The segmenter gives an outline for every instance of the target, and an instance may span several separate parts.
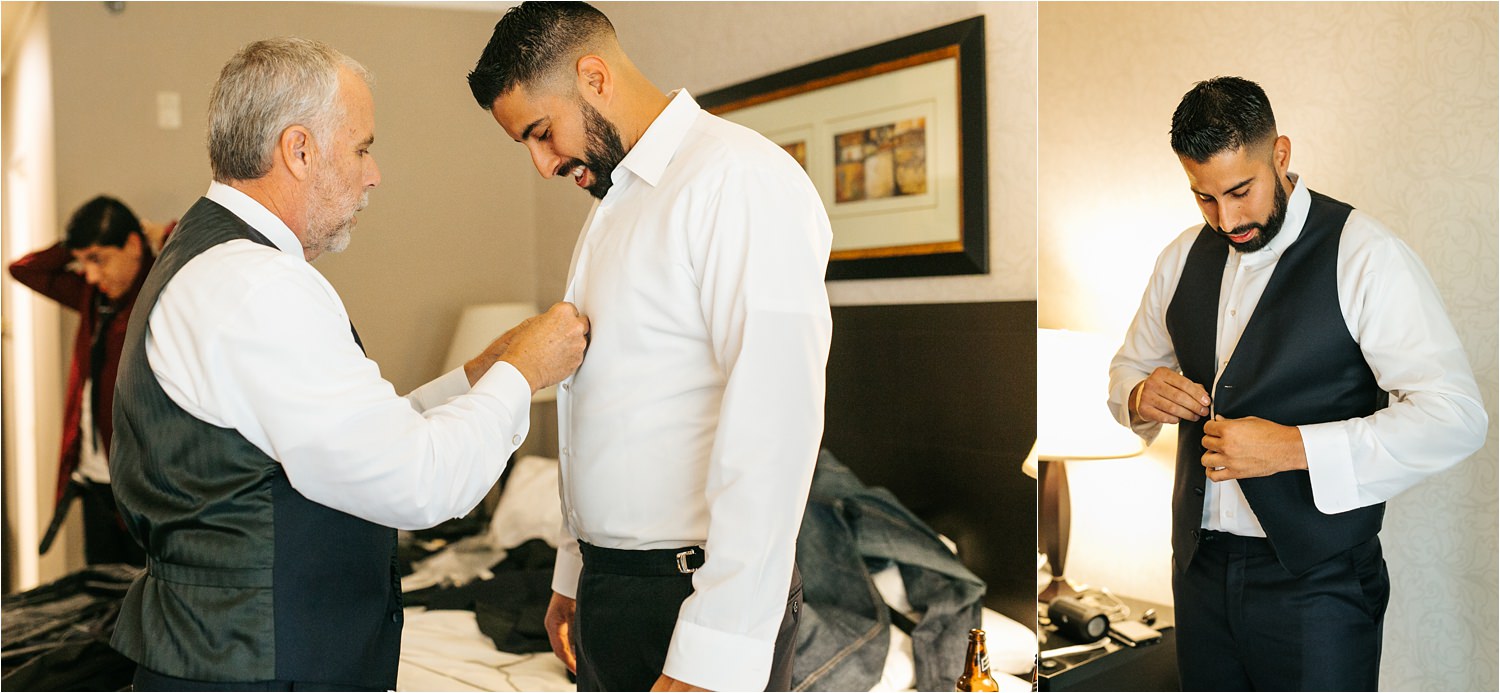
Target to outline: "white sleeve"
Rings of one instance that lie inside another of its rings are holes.
[[[414,410],[420,413],[445,403],[457,396],[464,394],[471,389],[463,365],[448,372],[408,393],[405,397],[411,404]]]
[[[669,677],[712,690],[763,690],[769,677],[776,635],[783,617],[793,570],[795,547],[822,433],[826,362],[833,328],[824,281],[831,236],[825,212],[805,176],[780,170],[742,170],[729,173],[707,222],[711,230],[699,250],[702,309],[711,342],[725,376],[725,388],[705,487],[710,516],[703,567],[693,575],[694,593],[682,605],[663,670]]]
[[[1422,480],[1465,459],[1483,444],[1489,422],[1464,349],[1449,319],[1436,286],[1419,259],[1401,240],[1357,210],[1351,217],[1340,247],[1338,288],[1347,324],[1380,386],[1390,394],[1389,406],[1367,417],[1300,427],[1316,506],[1322,512],[1332,514],[1387,501]]]
[[[148,343],[148,359],[168,395],[189,413],[211,423],[236,429],[284,467],[291,485],[310,500],[379,524],[404,529],[425,528],[468,512],[485,496],[528,431],[530,388],[523,376],[507,363],[499,362],[469,391],[448,397],[457,386],[450,374],[419,390],[414,400],[400,398],[351,337],[349,322],[335,293],[313,270],[282,261],[261,262],[245,290],[227,294],[212,287],[194,297],[201,284],[179,287],[173,304],[165,292],[149,322],[156,344]],[[232,301],[211,306],[205,295]],[[180,270],[179,279],[204,255]]]
[[[1120,424],[1130,428],[1149,444],[1160,432],[1161,424],[1148,421],[1132,425],[1128,401],[1132,390],[1158,367],[1180,370],[1174,347],[1165,322],[1165,314],[1174,294],[1194,240],[1200,227],[1193,227],[1184,232],[1159,255],[1137,311],[1127,331],[1124,341],[1110,364],[1109,398],[1108,403],[1111,412]],[[1206,389],[1212,384],[1203,384]]]

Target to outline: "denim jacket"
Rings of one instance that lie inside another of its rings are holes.
[[[962,666],[969,630],[980,626],[985,583],[963,566],[932,530],[910,512],[887,489],[867,487],[826,449],[819,456],[797,546],[797,560],[804,579],[804,607],[799,628],[793,678],[793,690],[868,690],[879,681],[888,652],[891,617],[871,578],[871,569],[897,563],[911,604],[921,616],[911,633],[918,689],[923,690],[951,690]]]

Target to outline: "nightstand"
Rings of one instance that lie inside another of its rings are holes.
[[[1158,615],[1154,627],[1162,633],[1161,641],[1130,648],[1106,637],[1104,647],[1087,652],[1040,660],[1038,672],[1038,691],[1180,691],[1176,666],[1174,612],[1171,607],[1115,595],[1131,609],[1131,619],[1137,619],[1148,609],[1154,609]],[[1039,646],[1042,651],[1078,644],[1060,635],[1050,626],[1041,630],[1044,640]]]

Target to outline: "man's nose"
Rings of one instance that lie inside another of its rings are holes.
[[[368,157],[368,170],[366,174],[366,188],[372,188],[378,186],[381,181],[381,174],[372,152]]]
[[[90,262],[83,265],[84,275],[87,282],[92,285],[98,286],[102,277],[100,269],[96,264]]]
[[[540,175],[545,179],[549,179],[555,175],[557,168],[560,163],[560,158],[538,146],[530,147],[530,152],[532,160]]]
[[[1240,225],[1244,223],[1245,219],[1240,205],[1225,202],[1221,204],[1219,208],[1219,228],[1226,233],[1232,233]]]

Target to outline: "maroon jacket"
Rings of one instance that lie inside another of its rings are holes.
[[[72,252],[60,242],[52,247],[31,253],[9,265],[10,274],[20,283],[78,313],[80,318],[67,385],[56,495],[59,500],[80,458],[82,437],[81,422],[83,387],[91,372],[90,348],[98,319],[92,308],[98,290],[78,274],[67,268],[73,260]],[[112,409],[117,367],[131,311],[138,292],[154,262],[154,254],[143,253],[141,267],[132,286],[117,302],[120,307],[110,326],[105,345],[105,359],[100,376],[101,386],[96,384],[100,406],[93,416],[107,455],[113,434]],[[172,229],[175,223],[168,225],[168,234]]]

